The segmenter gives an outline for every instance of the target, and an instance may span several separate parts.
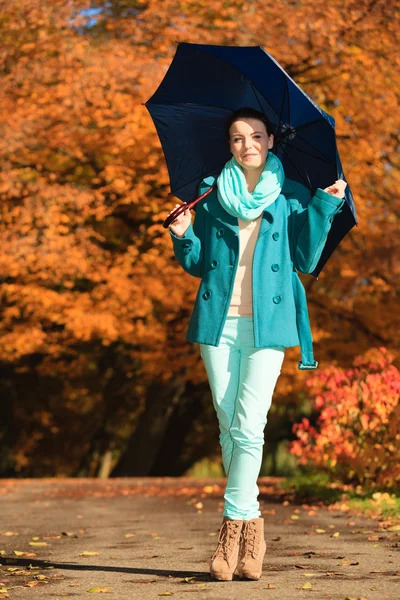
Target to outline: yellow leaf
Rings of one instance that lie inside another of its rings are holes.
[[[291,515],[290,519],[291,518],[293,520],[298,520],[300,517],[297,515]]]
[[[85,551],[79,554],[81,555],[78,556],[97,556],[100,554],[97,552]]]
[[[111,588],[107,587],[102,587],[96,586],[87,590],[88,592],[93,593],[111,593]]]
[[[300,589],[312,589],[312,586],[310,582],[306,582]]]
[[[32,546],[39,547],[48,546],[48,543],[46,542],[29,542],[29,545]]]
[[[334,532],[331,536],[331,537],[336,538],[337,538],[341,535],[340,534],[339,532]]]
[[[316,532],[320,534],[327,532],[323,529],[316,529]]]
[[[174,594],[171,592],[163,592],[157,595],[162,596],[169,596]]]
[[[25,553],[26,552],[18,551],[14,550],[13,552],[15,556],[23,556]]]

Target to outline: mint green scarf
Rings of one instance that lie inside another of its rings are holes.
[[[271,204],[276,200],[280,193],[285,177],[283,166],[281,162],[277,156],[269,151],[264,169],[254,190],[251,194],[248,191],[244,172],[234,157],[227,162],[217,180],[217,191],[218,199],[223,208],[232,216],[248,221],[255,219]]]

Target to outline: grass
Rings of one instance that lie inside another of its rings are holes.
[[[316,502],[321,501],[327,504],[332,504],[336,502],[342,502],[348,505],[350,509],[362,512],[369,516],[375,517],[379,517],[385,520],[400,520],[400,491],[372,490],[365,489],[360,486],[353,486],[331,481],[328,475],[323,473],[308,473],[286,478],[280,485],[281,489],[293,494],[297,502]]]

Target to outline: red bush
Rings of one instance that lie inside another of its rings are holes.
[[[296,424],[292,428],[298,439],[289,444],[289,451],[299,458],[299,464],[310,465],[334,474],[343,481],[379,487],[392,487],[400,482],[400,371],[392,364],[393,358],[385,348],[370,349],[364,354],[355,358],[352,369],[346,370],[330,366],[306,382],[311,391],[311,400],[313,407],[319,414],[314,428],[306,417]]]

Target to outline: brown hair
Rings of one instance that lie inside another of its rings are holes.
[[[226,132],[229,142],[230,140],[230,136],[229,131],[232,124],[238,120],[245,118],[249,118],[256,119],[264,123],[268,135],[273,134],[273,126],[265,114],[257,110],[250,107],[242,107],[231,114],[228,119],[226,123]]]

